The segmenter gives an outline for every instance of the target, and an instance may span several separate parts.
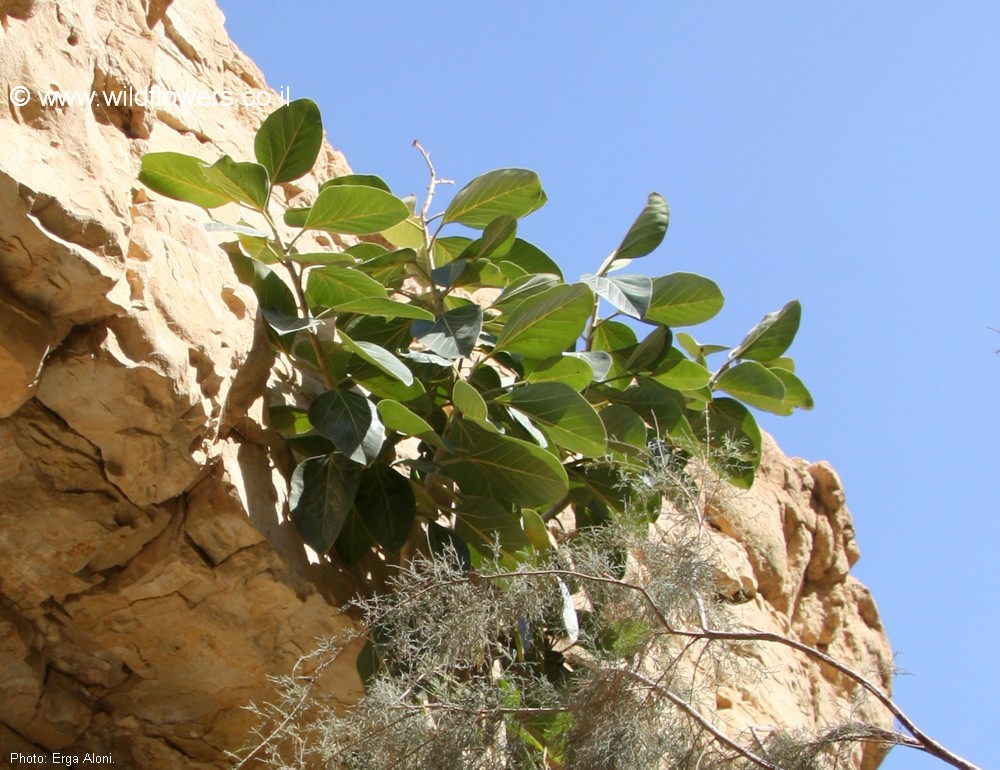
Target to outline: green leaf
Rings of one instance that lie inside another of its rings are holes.
[[[282,218],[287,226],[298,228],[304,228],[311,211],[311,207],[294,207],[286,210]]]
[[[813,399],[809,391],[799,378],[790,370],[778,367],[770,367],[770,371],[781,380],[785,390],[785,402],[788,406],[811,410],[814,405]]]
[[[385,230],[407,219],[409,212],[404,203],[391,194],[377,188],[361,186],[333,186],[322,190],[311,207],[303,227],[307,229],[319,229],[340,234],[366,235]]]
[[[581,454],[587,457],[599,457],[604,455],[606,448],[606,436],[604,426],[598,414],[588,401],[566,384],[554,382],[521,385],[509,393],[498,398],[497,402],[514,407],[526,414],[547,433],[553,442],[572,452]]]
[[[490,554],[497,543],[502,554],[512,559],[518,552],[527,548],[530,544],[523,527],[521,518],[515,512],[491,499],[480,497],[466,497],[462,504],[456,512],[456,533],[483,554]]]
[[[340,452],[356,463],[370,464],[378,457],[385,437],[385,431],[374,405],[367,397],[350,390],[340,389],[325,392],[313,400],[308,410],[309,420],[320,434],[331,440]]]
[[[375,543],[374,538],[365,526],[362,513],[356,507],[352,507],[346,518],[335,544],[335,549],[338,555],[349,564],[354,564],[358,562],[368,554]]]
[[[452,393],[452,402],[465,418],[480,422],[488,420],[488,411],[486,402],[478,391],[473,386],[460,379],[455,382]]]
[[[593,381],[603,382],[607,377],[614,363],[613,357],[605,351],[596,351],[575,352],[563,354],[568,357],[576,358],[585,362],[589,365]]]
[[[488,224],[480,238],[470,243],[460,256],[465,259],[501,257],[508,253],[512,247],[516,236],[517,223],[513,217],[504,215],[499,217]]]
[[[264,264],[271,264],[279,262],[283,258],[281,253],[275,242],[265,236],[261,237],[241,233],[238,235],[239,243],[244,253],[251,258]]]
[[[429,522],[427,529],[428,545],[435,557],[449,560],[454,568],[467,572],[472,569],[472,557],[467,543],[453,530],[434,522]]]
[[[354,174],[348,174],[341,176],[332,178],[324,182],[320,187],[320,191],[332,186],[363,186],[375,188],[391,194],[391,190],[386,182],[376,175]]]
[[[503,502],[528,506],[546,507],[561,499],[568,489],[565,469],[552,454],[530,443],[492,432],[473,423],[460,420],[455,423],[455,432],[450,438],[458,450],[457,454],[441,462],[443,472],[457,482],[463,494],[483,497]]]
[[[658,247],[664,238],[669,222],[669,204],[659,193],[651,192],[648,197],[646,205],[629,230],[614,254],[613,261],[618,261],[642,257],[648,254]]]
[[[754,361],[746,361],[726,370],[716,381],[715,386],[749,405],[778,414],[790,414],[792,410],[785,403],[785,390],[781,379],[766,367]]]
[[[362,474],[361,466],[340,455],[307,458],[296,467],[291,482],[290,512],[293,523],[304,541],[320,555],[330,550],[339,535],[355,497]]]
[[[631,456],[638,455],[645,457],[647,453],[647,428],[641,417],[624,404],[612,403],[600,411],[599,415],[604,425],[608,438],[608,447],[610,451],[626,454]]]
[[[708,406],[705,412],[690,413],[692,426],[702,444],[712,448],[710,461],[728,481],[738,487],[748,489],[752,486],[761,455],[761,433],[752,415],[747,408],[737,401],[727,398],[716,398]]]
[[[406,386],[412,385],[414,381],[413,375],[409,368],[395,355],[377,344],[365,341],[356,341],[350,338],[342,329],[339,333],[341,343],[344,348],[385,373],[397,379]]]
[[[652,291],[652,281],[649,277],[641,275],[622,275],[611,278],[587,274],[582,277],[582,281],[592,288],[595,293],[606,300],[618,310],[637,319],[642,319],[649,307]]]
[[[254,148],[257,161],[267,169],[273,184],[288,182],[300,178],[312,169],[320,151],[323,139],[321,112],[315,103],[307,99],[299,99],[277,109],[264,120],[255,137]]]
[[[384,463],[377,463],[363,471],[355,498],[355,509],[359,513],[363,526],[378,543],[390,552],[397,552],[406,543],[415,519],[416,509],[415,496],[408,479]]]
[[[260,212],[265,210],[269,194],[269,183],[267,170],[260,164],[245,162],[236,162],[229,155],[225,155],[214,164],[206,169],[205,174],[210,181],[234,200],[248,204]]]
[[[665,351],[670,351],[671,331],[665,327],[657,327],[652,331],[629,353],[624,366],[625,370],[631,372],[650,368],[658,364]]]
[[[541,207],[547,200],[536,172],[524,169],[498,169],[476,178],[457,193],[444,213],[443,223],[460,223],[473,228],[482,229],[499,217],[506,215],[516,218],[523,217]]]
[[[384,399],[377,404],[379,414],[386,428],[408,436],[416,437],[440,449],[444,444],[440,437],[428,422],[408,408],[400,403],[390,399]]]
[[[496,349],[534,358],[543,358],[561,353],[575,342],[580,335],[594,306],[594,297],[589,287],[579,283],[568,285],[557,285],[520,303],[512,312],[497,340]]]
[[[638,377],[636,383],[621,391],[609,391],[607,395],[612,402],[623,404],[636,412],[659,437],[670,437],[683,443],[691,441],[694,437],[686,417],[686,405],[681,394],[645,377]]]
[[[525,535],[533,547],[539,551],[546,551],[552,549],[552,544],[549,538],[549,533],[544,521],[537,511],[525,508],[521,512],[521,516]]]
[[[522,302],[555,286],[560,285],[560,280],[557,276],[549,274],[539,274],[535,275],[528,275],[511,283],[493,302],[493,307],[500,309],[507,313]]]
[[[295,253],[288,255],[288,259],[300,264],[314,266],[324,265],[345,266],[355,265],[356,260],[352,254],[345,252],[317,252],[301,254]]]
[[[779,310],[768,314],[751,330],[743,341],[729,355],[730,359],[748,359],[765,362],[781,357],[791,344],[798,330],[801,317],[801,304],[794,299]]]
[[[429,350],[447,359],[454,359],[470,355],[478,341],[483,322],[483,312],[480,306],[472,304],[457,307],[438,315],[433,323],[422,320],[414,321],[411,327],[412,334]]]
[[[383,285],[356,269],[329,265],[310,270],[307,277],[306,296],[311,306],[333,308],[355,300],[371,298],[386,298],[386,291]]]
[[[504,256],[504,260],[513,263],[529,274],[538,275],[546,274],[555,276],[562,280],[564,275],[556,263],[546,254],[537,247],[517,237],[509,250]]]
[[[524,362],[527,382],[531,383],[552,382],[559,382],[567,385],[576,392],[580,392],[590,384],[595,378],[593,369],[587,361],[580,358],[568,355],[550,357],[542,361]]]
[[[635,331],[625,324],[617,321],[604,319],[594,327],[592,342],[592,349],[612,353],[636,346],[638,342]]]
[[[677,348],[671,348],[665,357],[657,367],[653,379],[665,386],[681,391],[698,390],[708,385],[711,375],[706,367],[687,358]]]
[[[173,199],[194,204],[206,209],[218,207],[232,202],[232,198],[211,181],[206,176],[206,164],[194,157],[180,153],[168,152],[146,153],[142,158],[139,180],[148,187],[158,193]]]
[[[308,419],[306,410],[298,407],[285,405],[274,405],[268,411],[268,422],[270,427],[278,431],[284,437],[306,434],[312,430],[312,426]]]
[[[348,313],[378,316],[389,319],[398,318],[433,320],[435,316],[430,312],[412,304],[379,297],[370,297],[350,301],[337,305],[334,309],[339,313]]]
[[[687,326],[699,324],[712,318],[720,311],[724,303],[724,298],[718,286],[711,280],[698,275],[687,273],[675,273],[670,275],[654,278],[652,295],[648,310],[642,320],[672,326]]]
[[[436,238],[433,249],[435,266],[442,266],[456,259],[465,252],[468,247],[473,243],[472,239],[461,236],[447,236]]]
[[[385,239],[398,248],[405,248],[418,249],[424,245],[424,231],[416,218],[410,216],[407,209],[408,216],[398,223],[383,229],[381,234]]]
[[[702,344],[697,342],[693,336],[685,332],[678,332],[675,336],[676,341],[682,346],[687,353],[699,363],[705,365],[705,359],[708,355],[729,350],[728,346],[709,344]]]

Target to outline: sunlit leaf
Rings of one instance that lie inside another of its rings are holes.
[[[322,118],[319,109],[315,103],[307,99],[300,99],[281,106],[265,119],[255,137],[254,148],[257,161],[268,170],[272,183],[283,183],[297,179],[311,170],[318,156],[323,140]]]
[[[492,171],[476,178],[457,193],[446,209],[443,219],[444,223],[456,222],[478,229],[484,228],[500,216],[522,217],[540,208],[547,201],[537,174],[531,170],[511,168]]]

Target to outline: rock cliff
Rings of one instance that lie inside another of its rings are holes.
[[[348,588],[309,564],[281,514],[288,492],[261,436],[261,398],[271,361],[252,293],[241,285],[204,227],[203,211],[148,196],[135,181],[143,152],[174,150],[213,159],[226,152],[242,159],[262,118],[279,103],[256,66],[227,39],[221,13],[210,0],[0,0],[0,402],[0,757],[13,752],[111,755],[119,768],[219,768],[246,737],[253,718],[239,707],[268,694],[267,676],[286,672],[317,637],[332,635],[350,622],[333,609]],[[753,492],[715,511],[722,581],[731,587],[748,622],[818,645],[887,685],[891,655],[874,603],[865,588],[847,574],[858,553],[839,481],[831,467],[786,458],[770,443]],[[718,717],[735,728],[789,724],[820,727],[864,709],[840,677],[781,649],[753,650],[770,672],[765,681],[733,680],[717,694]],[[58,107],[40,104],[40,91],[121,94]],[[348,703],[361,693],[352,664],[332,673],[336,697]],[[319,165],[323,179],[347,171],[343,157],[325,146]],[[283,190],[289,199],[316,185],[309,177]],[[214,94],[208,102],[167,99],[166,94]]]

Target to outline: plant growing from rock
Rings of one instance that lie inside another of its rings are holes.
[[[733,756],[763,767],[777,767],[765,756],[741,747],[699,719],[697,708],[660,680],[649,679],[643,661],[668,640],[780,642],[710,625],[712,599],[677,584],[663,594],[625,575],[622,562],[639,541],[619,536],[656,517],[660,500],[643,506],[651,465],[674,478],[668,497],[700,496],[696,475],[706,469],[737,489],[751,486],[760,457],[762,437],[748,406],[784,415],[813,402],[786,354],[800,323],[797,300],[767,315],[735,346],[703,344],[685,330],[713,318],[724,305],[720,288],[706,277],[680,272],[654,277],[625,271],[661,245],[670,215],[665,198],[653,192],[622,240],[593,273],[568,283],[557,264],[538,247],[518,237],[518,221],[542,207],[547,199],[535,172],[511,168],[488,172],[463,186],[442,211],[431,213],[439,177],[420,146],[431,176],[423,203],[397,197],[379,177],[354,173],[324,181],[311,205],[273,211],[274,188],[310,173],[323,143],[322,119],[314,102],[299,99],[267,117],[254,139],[254,163],[224,156],[211,164],[176,152],[145,155],[139,179],[161,194],[209,209],[236,203],[251,220],[210,225],[235,234],[226,249],[239,278],[254,288],[276,352],[323,386],[310,401],[272,405],[269,417],[294,456],[289,514],[300,535],[322,559],[341,564],[400,564],[385,593],[369,596],[362,605],[373,634],[362,660],[372,663],[369,695],[355,713],[362,721],[330,721],[322,734],[348,746],[352,728],[396,737],[377,746],[389,758],[412,738],[425,767],[618,767],[701,747],[665,724],[679,715],[712,740],[699,765]],[[606,744],[595,744],[589,723],[601,703],[618,731]],[[286,737],[295,731],[301,685],[291,680],[288,715],[277,720]],[[338,252],[302,248],[304,234],[329,234],[345,246]],[[377,745],[369,742],[362,753],[326,757],[349,767],[388,767],[362,755]],[[574,668],[560,649],[559,637],[587,642]],[[700,566],[664,556],[690,578]],[[569,597],[586,597],[588,628]],[[548,529],[556,519],[568,529],[559,544]],[[699,611],[675,618],[678,606]]]

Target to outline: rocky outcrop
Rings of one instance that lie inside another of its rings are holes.
[[[202,211],[148,196],[135,181],[140,159],[149,150],[175,150],[214,159],[224,152],[243,160],[259,122],[277,103],[256,67],[227,39],[220,11],[208,0],[0,0],[0,307],[0,757],[12,751],[112,754],[118,768],[218,768],[246,738],[253,718],[240,707],[269,693],[268,676],[285,673],[316,638],[336,634],[350,623],[333,608],[349,587],[310,564],[282,515],[288,485],[274,470],[261,430],[261,398],[270,362],[253,295],[240,283],[204,228]],[[847,572],[858,555],[839,483],[830,467],[789,460],[769,444],[757,487],[713,512],[721,579],[749,623],[792,634],[882,678],[891,658],[872,598]],[[760,653],[767,680],[734,680],[718,691],[718,715],[735,727],[789,723],[819,726],[843,719],[854,705],[852,689],[835,675],[778,648]],[[233,104],[103,99],[56,107],[13,99],[21,88],[90,94],[212,93],[237,97]],[[331,673],[332,695],[348,703],[361,692],[352,663],[347,660]],[[320,179],[347,171],[343,158],[326,146],[319,162]],[[316,188],[314,177],[283,187],[287,200]]]
[[[279,517],[287,484],[274,473],[260,431],[261,396],[271,361],[252,292],[242,286],[203,226],[204,211],[148,197],[135,182],[141,155],[149,150],[176,150],[213,159],[226,152],[242,158],[262,117],[279,104],[254,65],[228,41],[219,9],[202,0],[61,2],[0,2],[0,86],[5,104],[0,119],[0,400],[0,555],[0,752],[112,753],[118,766],[150,768],[216,767],[247,738],[252,718],[240,708],[268,691],[267,676],[284,673],[317,638],[341,631],[348,622],[332,609],[335,587],[306,579],[310,565]],[[103,93],[154,93],[232,94],[233,106],[169,104],[108,108]],[[54,89],[102,94],[93,104],[43,108],[36,93]],[[353,667],[345,662],[337,694],[350,701],[360,690]],[[347,169],[341,157],[326,147],[321,162],[326,177]],[[20,108],[9,97],[29,88],[34,97]],[[243,107],[241,94],[259,95]]]
[[[822,650],[889,692],[892,684],[893,656],[873,598],[867,588],[848,573],[860,555],[840,478],[828,463],[786,458],[770,436],[765,435],[763,459],[754,485],[749,493],[720,495],[708,513],[708,531],[722,589],[740,626],[777,633]],[[735,733],[752,728],[763,741],[773,729],[793,727],[816,733],[850,722],[864,722],[890,729],[892,721],[882,707],[867,699],[856,683],[834,670],[788,648],[758,642],[741,650],[749,665],[726,672],[716,697],[717,716]],[[885,748],[871,743],[841,746],[838,750],[849,766],[875,769],[884,756]]]

